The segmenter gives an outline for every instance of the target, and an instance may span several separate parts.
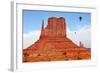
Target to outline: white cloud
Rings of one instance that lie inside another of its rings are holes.
[[[91,46],[90,47],[91,43],[91,32],[90,27],[86,26],[85,26],[82,28],[77,30],[77,31],[73,31],[67,30],[67,37],[71,39],[72,41],[78,45],[79,45],[80,40],[84,45],[85,47],[90,48]],[[23,48],[26,48],[38,40],[40,36],[40,31],[32,31],[32,32],[25,34],[23,34]],[[76,34],[74,33],[76,32]]]
[[[69,36],[66,36],[72,40],[72,41],[78,45],[79,45],[80,40],[84,45],[84,47],[89,48],[91,47],[91,30],[89,26],[86,26],[82,27],[83,28],[76,30],[78,31],[72,31],[68,30],[67,35]]]
[[[23,48],[26,48],[38,40],[40,35],[40,31],[33,31],[26,34],[23,34]]]

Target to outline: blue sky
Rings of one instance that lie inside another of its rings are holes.
[[[39,11],[33,10],[23,10],[22,16],[23,18],[22,17],[23,23],[23,33],[28,33],[35,30],[36,31],[37,30],[41,30],[42,23],[42,19],[44,19],[44,26],[48,25],[47,24],[48,18],[51,17],[64,17],[66,19],[67,27],[69,30],[74,31],[75,31],[80,28],[80,29],[85,26],[89,26],[90,28],[91,20],[91,14],[89,13],[84,13],[80,12],[82,13],[78,12],[62,12],[48,11],[41,11],[37,10]],[[82,18],[81,22],[79,18],[81,16]]]

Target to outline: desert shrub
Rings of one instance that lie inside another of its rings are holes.
[[[68,60],[67,56],[67,52],[63,52],[63,54],[65,57],[64,61],[65,60]]]
[[[24,57],[28,57],[29,55],[30,54],[24,53]]]
[[[77,55],[77,60],[81,60],[82,58],[78,56]]]
[[[63,55],[66,55],[68,53],[64,52],[63,51]]]
[[[39,53],[37,56],[41,56]]]

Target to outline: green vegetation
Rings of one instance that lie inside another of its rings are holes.
[[[24,57],[28,57],[29,55],[30,54],[24,53]]]
[[[69,60],[67,58],[67,52],[63,52],[63,54],[65,57],[64,61],[65,60]]]
[[[77,55],[77,60],[81,60],[82,58],[78,56]]]

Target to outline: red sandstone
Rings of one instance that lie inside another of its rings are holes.
[[[89,59],[91,58],[90,50],[84,47],[82,46],[84,46],[82,42],[80,42],[80,46],[79,46],[72,42],[72,39],[71,41],[68,37],[67,39],[66,28],[66,22],[64,18],[62,17],[58,18],[54,17],[52,17],[48,19],[48,23],[47,27],[44,28],[44,21],[42,21],[42,25],[41,34],[39,40],[38,40],[33,44],[27,48],[25,49],[23,49],[23,62],[32,62],[47,61],[53,61],[57,60],[55,61],[66,60],[74,60]]]

